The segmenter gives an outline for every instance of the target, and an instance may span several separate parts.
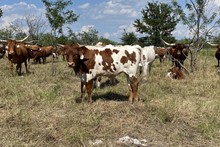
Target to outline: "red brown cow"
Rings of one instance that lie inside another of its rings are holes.
[[[217,60],[217,67],[219,67],[220,62],[219,64],[220,60],[220,44],[215,44],[209,43],[210,45],[216,47],[217,49],[215,53],[215,56]]]
[[[156,57],[159,58],[160,63],[164,63],[164,61],[166,57],[167,53],[167,49],[163,47],[156,47],[155,50]]]
[[[31,56],[36,63],[38,61],[40,64],[41,62],[40,58],[41,59],[43,60],[43,63],[46,63],[46,57],[50,57],[48,56],[53,55],[53,57],[55,56],[53,52],[54,52],[54,50],[53,46],[47,46],[31,45],[26,45],[30,50],[31,48]]]
[[[184,73],[183,75],[182,69],[181,69],[177,67],[171,67],[173,68],[169,69],[167,74],[166,77],[172,79],[176,79],[180,80],[185,78]]]
[[[92,103],[92,95],[93,83],[94,79],[100,76],[115,76],[123,72],[127,77],[129,93],[129,100],[132,104],[133,101],[138,101],[138,80],[136,75],[140,60],[140,49],[136,46],[126,46],[120,47],[110,46],[100,47],[90,46],[67,45],[63,46],[69,68],[72,67],[77,75],[81,77],[81,98],[83,102],[84,96],[86,90],[88,97],[88,101]]]
[[[44,53],[45,51],[45,56],[48,57],[52,55],[54,59],[56,56],[55,51],[53,46],[43,46],[39,48],[39,50],[43,50]],[[46,57],[45,60],[46,62]]]
[[[165,42],[161,37],[161,40],[167,45],[171,47],[168,49],[168,53],[171,57],[172,63],[177,67],[181,68],[184,63],[184,62],[190,52],[191,56],[192,56],[191,50],[189,49],[189,45],[183,44],[173,44],[172,42],[172,44]]]
[[[43,61],[43,65],[46,61],[46,51],[41,49],[40,50],[41,46],[37,45],[26,45],[26,46],[30,51],[30,55],[34,62],[36,63],[38,63],[36,62],[41,63],[41,58]]]
[[[28,66],[27,68],[27,63],[30,57],[29,53],[26,47],[22,44],[20,43],[22,42],[26,39],[27,39],[28,36],[23,39],[21,40],[15,40],[9,39],[6,41],[1,40],[1,42],[6,42],[6,48],[8,53],[8,57],[10,64],[11,70],[13,70],[13,64],[16,64],[16,71],[19,76],[21,76],[21,73],[22,63],[26,64],[25,65],[26,73],[29,73]]]

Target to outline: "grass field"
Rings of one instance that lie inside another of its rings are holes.
[[[60,59],[54,63],[56,74],[52,77],[51,70],[52,65],[49,57],[46,64],[31,64],[30,68],[32,73],[27,76],[20,77],[10,74],[8,62],[5,58],[0,60],[0,131],[0,146],[57,146],[62,147],[92,146],[88,143],[98,138],[104,142],[98,146],[107,146],[114,147],[127,145],[117,143],[118,139],[124,136],[128,136],[139,139],[146,139],[148,146],[158,147],[179,146],[196,147],[220,146],[220,78],[217,74],[216,60],[213,51],[201,52],[197,63],[198,67],[196,72],[186,76],[186,79],[181,81],[165,79],[165,75],[171,64],[168,60],[163,64],[159,63],[159,60],[155,60],[151,73],[146,83],[141,83],[139,87],[139,95],[142,101],[132,104],[128,103],[127,89],[125,76],[122,74],[117,77],[118,83],[114,86],[108,85],[108,79],[104,78],[101,88],[93,90],[93,103],[79,103],[80,97],[80,80],[71,69],[67,67],[65,62]],[[186,67],[189,68],[189,58],[186,62]]]

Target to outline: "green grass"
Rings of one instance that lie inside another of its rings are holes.
[[[217,62],[213,55],[213,51],[209,51],[207,59],[205,58],[206,52],[202,51],[197,63],[198,67],[194,74],[186,75],[186,79],[180,81],[165,79],[166,72],[170,68],[171,64],[168,60],[162,65],[157,59],[153,65],[151,73],[146,83],[141,83],[139,87],[139,95],[142,101],[131,105],[128,101],[128,90],[125,77],[122,73],[116,79],[120,82],[114,86],[106,85],[100,89],[94,89],[93,94],[94,103],[79,103],[80,97],[80,79],[67,67],[66,63],[60,59],[54,63],[56,72],[55,76],[52,76],[52,65],[49,58],[46,64],[31,64],[31,74],[27,76],[19,77],[10,73],[7,59],[0,59],[0,76],[1,80],[0,85],[0,146],[89,146],[89,140],[101,139],[105,142],[100,146],[121,146],[115,142],[121,137],[128,136],[139,139],[146,139],[149,146],[220,146],[220,77],[216,74],[217,69],[215,66]],[[189,70],[189,60],[187,60],[185,65]],[[106,82],[107,78],[103,78],[102,84]]]

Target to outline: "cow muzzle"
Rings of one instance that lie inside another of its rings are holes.
[[[74,62],[68,62],[68,67],[74,67],[75,66]]]
[[[9,51],[8,53],[9,55],[13,55],[14,53],[14,51]]]

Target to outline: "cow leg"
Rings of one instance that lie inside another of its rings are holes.
[[[101,83],[100,85],[102,77],[100,75],[98,78],[97,76],[94,80],[93,87],[96,88],[100,88]]]
[[[129,96],[129,102],[132,103],[133,103],[133,96],[132,89],[130,83],[128,83]]]
[[[25,67],[27,75],[29,73],[30,73],[28,69],[27,61],[23,62],[25,63]]]
[[[139,83],[137,78],[133,76],[130,78],[131,82],[131,87],[133,95],[134,101],[136,101],[137,103],[138,99],[138,85]]]
[[[42,57],[43,63],[44,65],[46,62],[46,57]]]
[[[92,102],[92,97],[93,83],[93,79],[87,82],[86,83],[85,85],[87,94],[88,96],[88,102]]]
[[[149,72],[149,63],[147,61],[142,67],[142,72],[141,76],[142,76],[144,81],[147,80],[147,76]]]
[[[218,59],[218,63],[217,67],[219,67],[219,61]]]
[[[132,103],[133,103],[134,98],[136,102],[137,101],[138,101],[137,91],[138,87],[138,81],[136,77],[129,77],[127,76],[128,85],[129,95],[129,102]]]
[[[16,68],[17,73],[20,77],[21,75],[21,64],[17,63]]]
[[[84,102],[85,92],[85,85],[83,81],[81,81],[81,102]]]
[[[10,61],[9,60],[10,65],[10,69],[12,76],[13,74],[13,63]]]

